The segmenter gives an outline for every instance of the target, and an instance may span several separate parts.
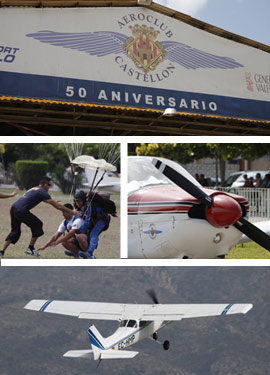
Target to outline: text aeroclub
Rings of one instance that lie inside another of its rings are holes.
[[[128,76],[133,77],[138,81],[144,82],[148,82],[153,83],[162,81],[170,77],[173,73],[176,67],[171,63],[170,63],[162,70],[157,73],[148,73],[148,74],[140,72],[132,67],[122,56],[118,55],[115,59],[115,61],[123,72],[125,72]],[[167,38],[171,38],[173,35],[173,33],[168,26],[157,18],[149,14],[139,13],[134,13],[123,16],[121,19],[117,21],[118,25],[121,30],[127,25],[133,23],[144,22],[150,26],[157,28],[158,32],[164,34]]]

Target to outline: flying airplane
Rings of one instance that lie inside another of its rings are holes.
[[[252,304],[159,304],[156,298],[155,294],[151,294],[154,304],[127,304],[95,302],[68,301],[46,300],[31,300],[24,308],[30,310],[73,316],[82,319],[115,320],[119,322],[119,327],[111,336],[104,338],[93,324],[88,329],[88,334],[92,350],[70,350],[62,356],[76,358],[87,358],[97,360],[123,358],[134,358],[138,353],[137,351],[130,351],[125,349],[147,338],[151,339],[159,343],[157,331],[167,325],[173,322],[188,318],[204,317],[209,316],[221,316],[240,313],[246,314],[253,306]],[[170,344],[167,339],[162,345],[165,350],[169,349]]]
[[[140,157],[129,157],[128,166],[128,253],[128,258],[177,258],[181,259],[190,258],[224,258],[232,247],[241,242],[254,241],[266,249],[270,251],[270,221],[260,222],[253,225],[247,219],[249,205],[245,197],[204,188],[183,168],[178,164],[168,159],[138,156]]]

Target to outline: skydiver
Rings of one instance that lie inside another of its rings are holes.
[[[76,239],[73,239],[74,244],[78,247],[78,253],[82,258],[89,259],[95,259],[95,256],[93,254],[98,245],[99,236],[101,232],[107,230],[109,227],[111,216],[116,216],[116,208],[114,202],[109,199],[104,198],[96,193],[91,193],[88,197],[89,202],[86,219],[80,228],[77,235],[76,234]]]
[[[75,194],[74,199],[74,203],[75,209],[76,209],[81,212],[82,217],[86,209],[85,204],[86,206],[87,194],[82,190],[81,190]]]

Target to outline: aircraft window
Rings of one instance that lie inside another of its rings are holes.
[[[126,320],[122,320],[124,321],[121,321],[119,326],[121,327],[125,327],[128,321]]]
[[[136,328],[137,326],[137,322],[134,320],[129,320],[127,326],[128,327],[132,327]]]
[[[143,327],[147,325],[149,322],[147,321],[140,321],[139,323],[139,327]]]

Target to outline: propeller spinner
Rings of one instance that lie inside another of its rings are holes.
[[[205,217],[210,224],[216,227],[224,227],[232,225],[259,245],[270,251],[270,237],[242,216],[242,209],[239,203],[231,197],[221,192],[216,192],[210,196],[188,179],[169,166],[157,159],[153,158],[152,163],[157,169],[174,183],[206,206],[205,209]]]

